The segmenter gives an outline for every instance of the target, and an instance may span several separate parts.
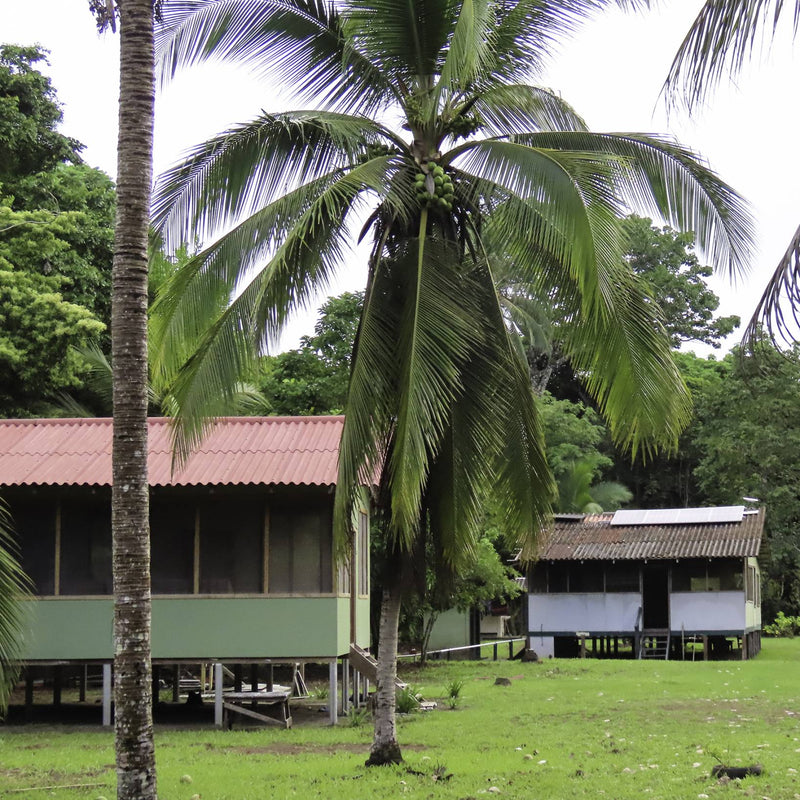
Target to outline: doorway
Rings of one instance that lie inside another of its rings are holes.
[[[668,569],[666,565],[645,565],[643,569],[643,588],[642,592],[643,606],[643,629],[669,629],[669,600]]]

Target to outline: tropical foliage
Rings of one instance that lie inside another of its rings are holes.
[[[16,555],[16,546],[14,541],[12,520],[4,502],[0,498],[0,717],[5,714],[11,692],[15,685],[19,670],[19,658],[22,651],[25,632],[25,606],[24,601],[30,591],[30,582],[23,572]]]
[[[53,86],[38,68],[46,59],[44,50],[6,45],[0,46],[0,415],[8,417],[50,415],[54,398],[61,391],[80,389],[86,369],[74,349],[94,342],[107,347],[106,327],[110,321],[110,278],[115,198],[113,184],[106,175],[81,163],[81,144],[56,131],[62,115]]]
[[[688,399],[657,315],[623,257],[625,238],[619,221],[630,204],[696,233],[698,245],[723,272],[737,272],[747,260],[751,228],[742,201],[689,151],[667,138],[640,134],[594,134],[557,94],[532,85],[552,42],[603,3],[474,0],[357,0],[333,5],[304,0],[187,0],[166,5],[159,47],[162,72],[212,57],[236,60],[288,85],[311,109],[261,114],[197,146],[158,182],[154,221],[169,243],[231,229],[191,259],[159,300],[158,360],[172,369],[171,340],[199,343],[172,386],[180,408],[178,444],[184,451],[199,439],[205,419],[267,345],[275,341],[286,319],[339,269],[357,236],[369,242],[368,280],[351,369],[335,507],[341,542],[360,483],[379,474],[378,496],[395,570],[384,588],[375,740],[369,763],[399,760],[393,717],[396,633],[404,566],[431,543],[444,570],[454,571],[474,549],[481,530],[483,501],[490,496],[504,508],[506,528],[528,554],[547,517],[553,490],[523,352],[507,326],[488,254],[501,245],[517,276],[572,321],[563,348],[608,421],[614,441],[637,454],[673,444],[688,417]]]
[[[703,101],[725,75],[735,76],[759,45],[771,40],[783,25],[791,25],[795,34],[800,20],[800,1],[786,3],[781,0],[706,0],[684,40],[674,61],[665,85],[666,94],[673,100],[682,97],[691,109]],[[798,227],[769,282],[746,331],[746,339],[751,343],[759,342],[763,326],[774,340],[796,341],[800,334],[800,227]]]

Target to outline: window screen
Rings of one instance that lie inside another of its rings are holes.
[[[538,594],[547,592],[547,566],[539,562],[534,565],[530,571],[530,578],[529,579],[532,593],[536,593]]]
[[[55,539],[56,505],[53,501],[35,506],[15,504],[11,507],[12,519],[20,554],[22,567],[33,583],[33,592],[38,595],[53,595],[55,590]]]
[[[568,569],[565,563],[558,562],[548,565],[548,592],[554,593],[568,592]]]
[[[270,519],[269,544],[269,593],[315,594],[332,592],[332,539],[330,515],[327,510],[313,511],[273,510]]]
[[[680,562],[672,567],[672,591],[677,592],[689,592],[706,591],[707,582],[706,573],[706,562],[699,560],[688,560]]]
[[[63,501],[61,508],[61,538],[60,593],[66,595],[81,595],[112,594],[112,573],[111,515],[109,503],[86,505],[77,501]]]
[[[708,577],[708,590],[725,591],[741,590],[743,587],[743,570],[740,562],[732,561],[713,561],[708,563],[707,567]]]
[[[264,505],[262,501],[221,496],[212,503],[203,504],[200,509],[200,592],[206,594],[257,593],[262,592]]]
[[[639,572],[639,568],[637,564],[623,561],[607,565],[605,573],[605,591],[608,593],[640,592]]]
[[[369,549],[369,518],[367,514],[363,512],[359,512],[358,548],[359,568],[359,580],[358,593],[363,596],[369,594],[369,558],[370,554]]]
[[[150,512],[151,540],[151,571],[152,593],[157,594],[188,594],[194,591],[194,554],[195,506],[194,502],[158,500],[151,503]]]
[[[574,563],[570,565],[569,590],[573,593],[582,593],[603,592],[603,568],[601,563],[584,562],[586,563]]]

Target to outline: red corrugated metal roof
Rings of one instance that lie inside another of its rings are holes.
[[[553,528],[544,534],[538,557],[547,560],[628,560],[758,556],[764,527],[763,509],[753,513],[745,513],[740,522],[685,524],[671,524],[611,526],[613,515],[609,513],[590,515],[576,519],[556,518]]]
[[[233,484],[336,485],[338,452],[344,416],[322,417],[232,417],[220,419],[208,433],[198,449],[181,469],[172,474],[169,418],[149,419],[149,481],[151,486],[176,486]],[[0,486],[43,485],[111,485],[112,420],[106,418],[75,419],[0,420]]]

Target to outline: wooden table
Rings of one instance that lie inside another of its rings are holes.
[[[261,722],[280,725],[288,729],[292,727],[292,719],[289,704],[291,692],[287,691],[229,692],[223,693],[223,726],[227,728],[232,727],[234,713],[255,719]],[[256,710],[260,706],[272,707],[277,712],[277,716],[269,716]],[[244,707],[245,702],[251,707]]]

